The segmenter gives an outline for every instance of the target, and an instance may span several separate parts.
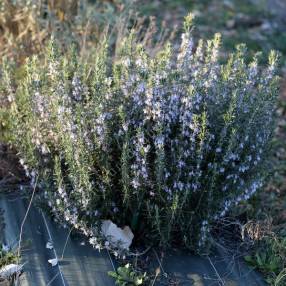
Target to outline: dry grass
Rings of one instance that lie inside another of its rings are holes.
[[[30,4],[31,1],[21,0],[16,1],[8,0],[1,1],[0,24],[0,43],[2,48],[0,54],[1,57],[6,56],[14,58],[18,62],[23,62],[26,57],[34,53],[39,53],[42,51],[46,41],[53,34],[63,46],[69,46],[72,42],[76,42],[80,46],[86,47],[90,42],[98,41],[105,25],[110,25],[124,9],[124,5],[103,1],[96,5],[84,0],[41,0],[34,2],[37,4]]]

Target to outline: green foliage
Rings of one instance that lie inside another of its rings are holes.
[[[7,66],[3,65],[3,91],[11,94],[10,121],[10,142],[16,147],[27,174],[34,179],[37,173],[48,204],[58,220],[70,223],[90,237],[92,242],[101,247],[97,226],[102,219],[110,219],[119,225],[130,225],[135,234],[143,232],[145,239],[166,246],[176,241],[195,251],[207,249],[212,225],[239,203],[248,199],[263,185],[267,172],[267,161],[275,123],[274,115],[278,80],[276,75],[277,55],[272,51],[269,57],[269,65],[263,69],[259,67],[258,54],[249,64],[245,62],[246,46],[240,45],[224,65],[219,62],[220,35],[216,34],[213,40],[200,41],[194,52],[191,24],[192,16],[188,16],[186,20],[180,51],[176,52],[169,44],[154,56],[150,56],[136,38],[136,33],[132,30],[129,37],[123,40],[116,59],[112,61],[109,56],[109,45],[107,39],[92,52],[89,58],[77,56],[76,47],[63,54],[52,39],[43,58],[34,57],[27,61],[23,78],[17,80],[13,71],[7,72]]]
[[[118,267],[117,271],[110,271],[109,270],[108,275],[114,278],[115,280],[116,285],[123,286],[132,286],[143,285],[145,281],[146,277],[146,273],[142,274],[135,272],[132,268],[130,264],[127,264],[123,267]]]
[[[3,142],[8,141],[7,135],[8,136],[10,135],[5,132],[11,128],[10,123],[10,103],[14,101],[14,91],[12,85],[12,81],[10,77],[10,75],[13,69],[14,69],[14,65],[8,62],[6,57],[5,56],[2,60],[3,62],[2,67],[3,65],[2,74],[2,80],[0,84],[0,142]]]
[[[9,264],[16,263],[17,261],[17,257],[15,253],[11,251],[5,251],[2,246],[1,244],[0,247],[0,268]]]
[[[281,286],[285,285],[286,281],[286,268],[284,268],[277,276],[274,281],[274,286]]]
[[[251,265],[257,268],[264,273],[265,273],[267,282],[271,285],[284,285],[286,276],[285,274],[286,268],[286,239],[282,237],[278,237],[274,236],[275,237],[266,237],[261,240],[258,246],[253,255],[249,255],[245,257],[245,260]]]

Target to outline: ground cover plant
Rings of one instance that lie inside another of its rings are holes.
[[[166,246],[176,242],[195,251],[206,251],[211,238],[210,233],[213,224],[222,217],[234,206],[249,199],[264,183],[271,140],[275,123],[274,116],[278,79],[276,75],[277,59],[275,52],[270,53],[268,67],[259,68],[259,54],[249,63],[245,62],[246,47],[241,44],[224,65],[219,62],[220,34],[208,41],[201,40],[195,46],[192,37],[192,14],[186,18],[179,54],[169,44],[154,56],[150,56],[137,41],[134,31],[124,40],[120,51],[113,62],[108,55],[108,42],[97,48],[88,61],[78,56],[75,48],[63,54],[55,43],[51,42],[43,58],[34,57],[27,62],[23,78],[14,78],[13,67],[4,62],[2,73],[2,92],[11,98],[10,121],[10,142],[17,149],[26,173],[34,182],[36,177],[55,218],[79,229],[90,237],[90,242],[99,248],[111,246],[98,234],[101,219],[110,219],[119,225],[130,225],[137,238],[148,240]]]
[[[17,255],[11,251],[5,250],[1,244],[0,246],[0,268],[7,265],[18,262],[17,261]]]
[[[279,286],[280,285],[285,285],[286,279],[286,239],[282,237],[272,234],[265,237],[258,242],[258,246],[256,250],[253,254],[245,257],[245,259],[248,263],[267,275],[266,281],[271,285]]]
[[[115,284],[121,286],[130,286],[141,285],[146,284],[147,277],[146,279],[146,273],[143,274],[139,273],[132,269],[132,267],[130,264],[126,264],[124,267],[120,267],[115,271],[111,271],[107,274],[115,279]]]

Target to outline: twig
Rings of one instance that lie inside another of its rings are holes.
[[[154,285],[160,273],[160,268],[157,268],[156,270],[155,277],[152,282],[151,286],[155,286]]]
[[[72,231],[74,227],[71,227],[71,228],[66,239],[64,247],[62,252],[61,259],[62,261],[63,259],[64,254],[68,241],[68,240]]]
[[[150,246],[142,252],[140,253],[130,253],[130,256],[134,256],[138,257],[143,255],[147,253],[151,248],[153,246]]]
[[[21,244],[23,229],[24,225],[28,215],[29,211],[31,207],[34,196],[36,189],[38,178],[38,176],[37,176],[34,187],[30,201],[26,212],[21,225],[19,239],[18,247],[17,258],[17,262],[19,265],[19,261],[21,253]]]
[[[107,248],[106,250],[108,255],[113,269],[116,273],[116,269],[111,257],[110,253],[109,252]]]
[[[19,266],[21,251],[21,245],[23,229],[24,225],[28,215],[29,211],[31,207],[34,196],[36,189],[38,178],[38,176],[37,175],[35,182],[34,187],[30,201],[26,212],[22,222],[21,225],[19,237],[18,249],[17,254],[17,263]],[[15,280],[15,285],[19,285],[19,279],[20,273],[17,273]]]
[[[225,285],[224,281],[222,279],[217,270],[212,262],[212,261],[208,255],[208,259],[216,274],[221,284],[221,285]]]
[[[154,248],[153,251],[155,255],[161,269],[164,276],[167,277],[168,275],[164,270],[158,255],[156,251],[155,250]]]

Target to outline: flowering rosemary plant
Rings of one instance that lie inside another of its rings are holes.
[[[16,147],[27,174],[33,178],[37,175],[49,206],[57,219],[72,225],[86,234],[97,248],[111,246],[101,238],[98,231],[100,222],[105,219],[110,219],[118,225],[129,225],[135,234],[165,247],[175,241],[193,250],[203,249],[209,244],[212,225],[227,214],[234,206],[249,199],[263,184],[267,174],[267,160],[275,122],[274,115],[278,81],[276,74],[277,56],[275,52],[270,53],[268,67],[259,67],[259,54],[249,63],[245,61],[246,46],[240,44],[224,65],[219,61],[220,35],[215,35],[213,39],[195,44],[192,38],[192,16],[188,16],[185,22],[180,51],[176,52],[169,43],[155,56],[150,56],[136,40],[136,35],[132,32],[124,41],[116,59],[110,60],[107,40],[95,50],[88,61],[79,57],[74,49],[63,55],[52,40],[43,59],[34,57],[27,62],[24,77],[16,82],[8,71],[8,65],[3,69],[2,92],[6,92],[11,100],[11,143]]]

